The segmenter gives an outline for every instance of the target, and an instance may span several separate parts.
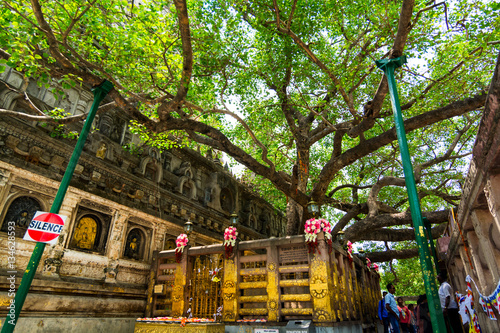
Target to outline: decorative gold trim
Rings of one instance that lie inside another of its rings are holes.
[[[319,309],[313,312],[313,320],[317,322],[320,322],[331,321],[331,317],[328,311],[327,311],[323,309]]]
[[[314,298],[319,299],[323,298],[328,295],[328,291],[326,289],[322,289],[320,290],[311,290],[311,294]]]
[[[311,284],[316,284],[325,283],[327,282],[325,277],[317,275],[311,278]]]
[[[194,324],[187,323],[185,327],[180,327],[179,323],[154,323],[136,322],[135,326],[134,333],[174,333],[178,332],[189,333],[224,333],[225,325],[221,323],[201,324],[198,323]]]
[[[234,299],[235,295],[234,293],[224,293],[223,296],[224,300],[230,300]]]
[[[223,287],[226,288],[233,288],[235,287],[235,283],[232,281],[225,281]]]
[[[316,271],[324,265],[324,261],[323,263],[319,258],[315,256],[312,260],[311,263],[311,267],[312,271]]]
[[[274,271],[276,268],[276,264],[272,262],[270,263],[268,263],[268,270],[270,271]]]
[[[277,310],[278,308],[278,303],[275,301],[269,301],[268,304],[268,309],[271,310]]]
[[[225,311],[223,317],[225,321],[228,320],[233,320],[235,317],[234,313],[230,311]]]

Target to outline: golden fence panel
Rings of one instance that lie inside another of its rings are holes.
[[[328,252],[327,244],[320,238],[318,251],[310,253],[302,235],[284,238],[241,242],[233,249],[232,256],[225,258],[223,245],[215,245],[191,248],[186,246],[180,263],[175,263],[175,251],[164,251],[155,254],[152,281],[148,290],[148,312],[155,316],[189,316],[207,318],[213,318],[227,322],[233,322],[240,320],[264,319],[275,322],[297,319],[309,319],[319,323],[346,321],[361,321],[365,324],[377,320],[377,305],[380,297],[379,276],[366,268],[364,262],[355,257],[353,263],[349,260],[346,253],[338,245],[334,246],[332,253]]]

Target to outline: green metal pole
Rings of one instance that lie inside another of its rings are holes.
[[[411,214],[414,226],[415,235],[419,251],[419,256],[430,312],[432,325],[434,333],[446,332],[446,328],[440,304],[434,271],[432,266],[429,248],[421,214],[421,210],[416,187],[406,136],[394,74],[395,69],[406,63],[406,56],[393,59],[384,59],[375,61],[377,67],[383,70],[388,80],[389,91],[395,120],[396,129],[400,150],[410,207]]]
[[[440,274],[440,269],[438,263],[438,259],[437,254],[432,236],[432,232],[431,225],[427,218],[425,217],[424,216],[423,221],[424,225],[426,229],[428,241],[430,245],[430,249],[434,263],[435,268],[436,270],[436,274]]]
[[[49,213],[58,214],[71,179],[80,156],[85,142],[97,110],[100,103],[113,87],[111,82],[106,80],[98,86],[92,89],[94,95],[94,99],[93,103],[83,127],[72,155]],[[13,332],[25,300],[43,253],[46,243],[37,242],[24,274],[20,285],[14,299],[15,310],[13,314],[9,312],[3,325],[1,333],[11,333]]]

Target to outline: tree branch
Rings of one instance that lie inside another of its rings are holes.
[[[367,253],[367,257],[373,262],[388,262],[394,259],[407,259],[412,258],[418,256],[418,249],[406,249],[404,250],[388,250],[381,252],[373,252]]]
[[[411,20],[414,4],[414,0],[404,0],[402,6],[398,26],[398,30],[391,50],[389,54],[389,58],[395,58],[401,56],[407,40],[408,35],[412,28],[411,25]],[[381,109],[383,102],[388,91],[388,85],[386,76],[384,75],[371,102],[372,116],[365,119],[359,124],[349,131],[348,135],[353,138],[358,136],[362,133],[373,127],[375,118],[377,118]]]
[[[177,92],[175,97],[171,100],[163,102],[157,110],[160,121],[168,121],[170,112],[180,110],[183,101],[187,95],[192,73],[193,59],[193,55],[191,41],[191,35],[188,14],[186,0],[174,0],[174,3],[177,10],[178,20],[182,43],[183,57],[183,68],[180,81],[177,87]]]
[[[404,241],[415,240],[415,234],[413,228],[405,229],[390,229],[382,228],[377,230],[371,230],[362,235],[358,237],[357,241],[380,241],[399,242]],[[446,228],[446,220],[439,225],[431,229],[433,239],[439,238],[442,234]]]
[[[369,212],[368,217],[374,217],[378,212],[378,207],[377,198],[380,191],[383,187],[390,186],[396,186],[405,187],[405,180],[402,178],[386,176],[378,180],[372,187],[369,194],[367,199],[367,203],[369,208]]]
[[[397,139],[395,128],[394,127],[382,134],[362,142],[358,145],[344,152],[338,157],[333,156],[324,166],[321,172],[317,182],[313,188],[311,194],[312,199],[319,203],[321,203],[328,186],[338,171],[362,157],[367,155],[386,145]],[[454,102],[444,107],[429,111],[406,120],[405,119],[404,125],[406,133],[438,122],[442,120],[454,117],[479,108],[483,106],[486,100],[486,95],[482,94],[474,97],[459,101]]]
[[[401,213],[385,214],[378,215],[372,218],[365,218],[352,225],[345,230],[345,237],[353,242],[361,240],[373,231],[381,228],[401,225],[412,226],[413,222],[410,211],[402,212]],[[440,224],[448,221],[449,210],[440,210],[442,211],[428,212],[422,212],[422,216],[427,218],[431,224]]]

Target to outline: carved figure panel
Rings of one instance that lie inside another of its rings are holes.
[[[108,114],[105,114],[100,117],[99,128],[100,133],[101,133],[107,137],[110,137],[112,132],[113,132],[114,126],[113,120],[112,116]]]
[[[108,234],[111,221],[111,216],[85,207],[80,206],[76,215],[70,242],[69,243],[69,247],[76,250],[88,252],[86,251],[104,253],[107,243]]]
[[[233,196],[231,192],[228,188],[224,188],[221,190],[220,197],[220,204],[222,209],[228,212],[233,212],[234,208],[234,203]]]
[[[124,253],[124,257],[131,259],[139,260],[143,259],[145,236],[142,230],[138,228],[133,228],[129,232],[125,246]]]
[[[35,199],[31,197],[27,196],[22,196],[13,200],[8,209],[5,216],[2,226],[1,231],[7,232],[9,224],[11,221],[15,222],[15,233],[16,237],[23,237],[26,232],[28,226],[34,215],[37,211],[42,210],[40,203]]]
[[[166,239],[164,244],[163,248],[164,252],[166,250],[171,250],[176,248],[175,239]],[[169,237],[168,233],[165,237]]]
[[[191,179],[193,178],[193,173],[191,169],[191,163],[186,161],[185,161],[181,163],[181,164],[174,172],[175,175],[180,176],[186,176]]]
[[[87,216],[80,219],[74,232],[72,241],[71,246],[76,248],[92,250],[95,242],[98,229],[98,223],[93,217]]]
[[[155,182],[159,182],[162,180],[163,176],[163,171],[161,165],[158,160],[150,156],[146,156],[146,157],[142,159],[139,169],[140,174],[144,175],[146,178],[151,180]]]
[[[105,143],[103,142],[101,142],[100,146],[97,151],[96,153],[96,157],[100,159],[105,159],[106,155],[106,152],[107,148]]]

